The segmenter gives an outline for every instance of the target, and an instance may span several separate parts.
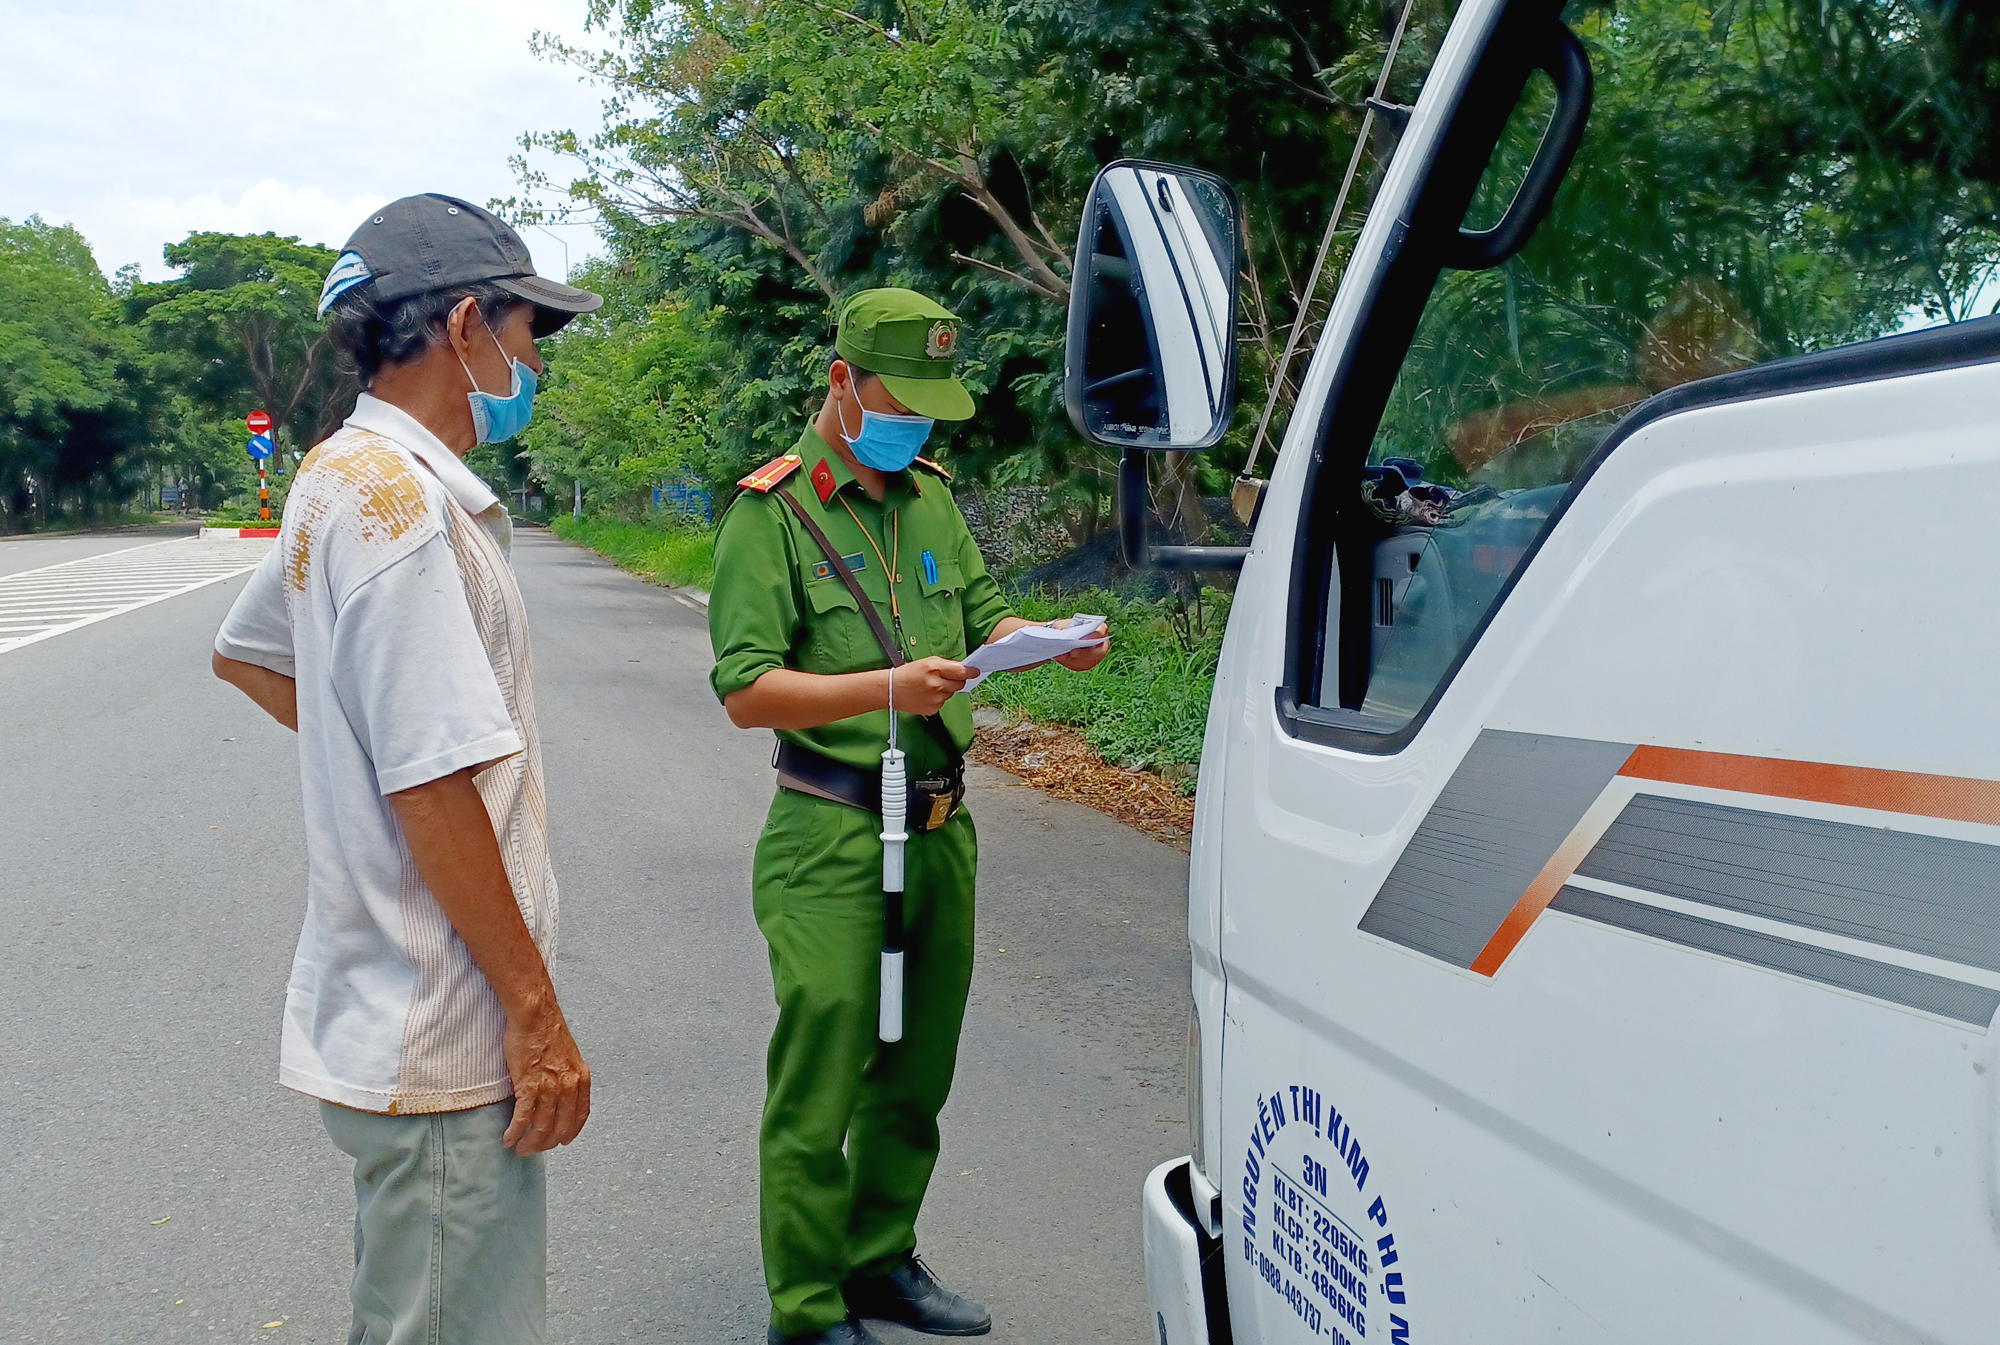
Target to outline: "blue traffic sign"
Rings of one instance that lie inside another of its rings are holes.
[[[274,443],[271,437],[267,435],[259,435],[251,437],[248,441],[247,448],[250,457],[261,460],[270,457],[274,450]]]

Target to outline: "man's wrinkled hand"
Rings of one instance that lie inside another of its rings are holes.
[[[937,714],[951,696],[959,693],[973,673],[961,663],[941,657],[931,656],[903,664],[893,672],[896,709],[900,712],[921,715]]]
[[[504,1037],[504,1052],[514,1089],[515,1111],[502,1143],[523,1157],[571,1143],[581,1131],[590,1113],[591,1074],[559,1008],[552,1003],[545,1010],[516,1019],[510,1016]]]

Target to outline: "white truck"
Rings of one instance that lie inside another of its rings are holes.
[[[2000,317],[1758,362],[1712,276],[1669,275],[1628,370],[1480,406],[1481,358],[1521,360],[1495,332],[1528,332],[1514,283],[1462,281],[1511,267],[1570,173],[1594,96],[1589,61],[1549,0],[1463,0],[1380,182],[1302,387],[1246,553],[1148,544],[1142,515],[1148,452],[1214,445],[1232,419],[1240,219],[1228,185],[1195,170],[1126,161],[1104,170],[1085,213],[1069,335],[1069,407],[1082,433],[1125,450],[1127,550],[1136,561],[1241,571],[1207,728],[1188,890],[1194,1000],[1189,1063],[1191,1154],[1153,1171],[1141,1196],[1146,1277],[1160,1345],[1303,1342],[1792,1341],[1993,1342],[2000,1334],[2000,756]],[[1465,226],[1508,119],[1533,103],[1548,124],[1491,228]]]

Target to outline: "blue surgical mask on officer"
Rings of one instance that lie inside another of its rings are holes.
[[[512,383],[509,394],[504,397],[479,390],[477,381],[460,355],[461,365],[475,389],[467,395],[478,443],[499,443],[514,437],[527,427],[532,417],[532,404],[537,388],[537,374],[519,358],[511,359]],[[482,318],[482,324],[502,354],[507,354]]]
[[[848,435],[845,410],[836,402],[836,410],[841,418],[841,433],[859,462],[878,471],[899,472],[909,467],[923,449],[934,424],[934,419],[919,416],[889,414],[862,408],[862,425],[858,435]]]

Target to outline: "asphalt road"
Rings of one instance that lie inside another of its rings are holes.
[[[277,1018],[304,899],[304,858],[292,737],[207,673],[211,636],[243,581],[237,578],[0,655],[0,947],[0,1341],[345,1341],[352,1199],[345,1162],[322,1135],[313,1104],[275,1085]],[[761,1342],[766,1314],[757,1254],[755,1151],[763,1043],[774,1015],[764,951],[748,907],[749,854],[771,792],[768,736],[734,730],[708,693],[704,614],[542,534],[522,531],[515,558],[531,615],[564,926],[557,985],[597,1079],[591,1126],[551,1166],[551,1341]],[[1149,1166],[1186,1148],[1182,1053],[1188,980],[1182,855],[1085,808],[1055,801],[979,767],[972,800],[983,842],[979,963],[938,1175],[920,1230],[921,1249],[943,1278],[990,1304],[997,1342],[1148,1342],[1135,1196]],[[0,542],[0,574],[156,539],[128,536]]]
[[[198,530],[194,524],[144,525],[104,532],[9,537],[0,537],[0,577],[19,572],[161,541],[194,536]]]

